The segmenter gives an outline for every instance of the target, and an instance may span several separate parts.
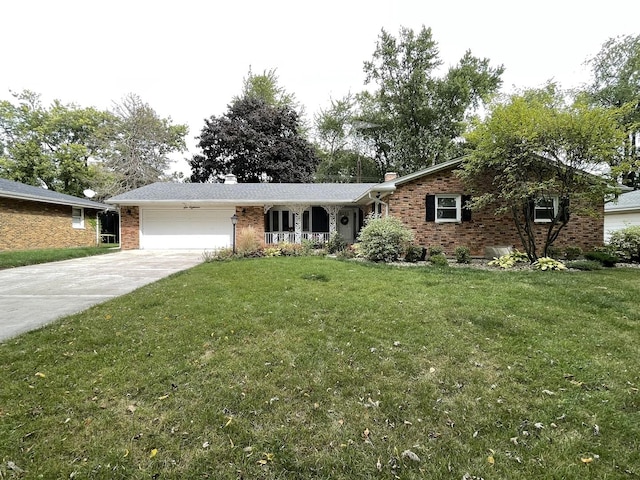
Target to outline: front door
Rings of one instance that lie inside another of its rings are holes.
[[[357,215],[358,210],[353,208],[344,208],[339,211],[337,218],[337,230],[347,243],[351,244],[355,242],[356,237]]]

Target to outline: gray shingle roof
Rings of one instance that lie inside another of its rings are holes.
[[[47,203],[57,204],[89,208],[100,210],[113,209],[112,206],[77,197],[48,190],[43,188],[27,185],[22,183],[0,178],[0,197],[5,197]]]
[[[634,210],[640,210],[640,190],[636,190],[621,194],[620,194],[617,200],[612,201],[605,204],[605,212],[623,211]]]
[[[145,186],[108,199],[107,203],[126,205],[133,205],[163,202],[196,202],[223,203],[239,205],[312,203],[313,204],[342,204],[353,203],[377,184],[371,183],[344,184],[340,183],[240,183],[234,184],[212,183],[164,183],[160,182]]]

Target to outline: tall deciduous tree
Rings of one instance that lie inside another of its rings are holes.
[[[97,156],[104,144],[104,139],[113,118],[108,112],[102,112],[92,108],[81,108],[73,104],[64,105],[56,99],[49,108],[43,106],[38,94],[27,90],[13,94],[15,101],[0,101],[0,176],[24,183],[37,186],[45,186],[49,189],[63,193],[80,196],[86,188],[94,186],[97,167],[90,164],[90,158]]]
[[[617,111],[589,105],[583,97],[569,104],[564,94],[551,85],[543,89],[526,91],[509,97],[503,102],[494,104],[487,119],[466,136],[474,148],[465,162],[461,175],[474,192],[471,208],[493,207],[496,214],[510,214],[531,262],[536,260],[541,252],[546,256],[549,248],[570,220],[571,213],[586,214],[598,213],[594,206],[601,205],[608,187],[605,178],[587,173],[599,166],[616,163],[625,136],[617,123]],[[541,244],[534,225],[536,204],[556,207],[545,225],[546,232]]]
[[[237,99],[230,105],[224,116],[207,118],[200,136],[198,145],[202,150],[202,155],[194,155],[190,162],[192,170],[191,182],[219,182],[225,174],[232,173],[242,182],[303,182],[310,181],[318,162],[317,156],[311,144],[301,135],[299,116],[297,112],[287,105],[278,106],[269,104],[257,96],[250,96]]]
[[[592,68],[592,83],[587,89],[594,103],[605,107],[622,108],[625,113],[619,117],[621,124],[627,134],[625,149],[625,154],[616,170],[623,175],[625,183],[636,188],[640,188],[640,35],[633,36],[629,35],[610,39],[604,43],[599,53],[589,61]]]
[[[359,98],[362,109],[362,120],[375,127],[364,132],[375,143],[378,162],[402,174],[448,159],[460,153],[458,142],[465,129],[465,116],[482,102],[488,100],[501,84],[502,66],[490,67],[489,60],[475,57],[468,50],[457,65],[452,67],[441,77],[436,77],[437,69],[442,65],[437,46],[430,29],[424,27],[417,33],[407,28],[401,28],[398,39],[382,29],[371,61],[364,62],[366,82],[377,86],[377,90],[361,94]]]
[[[369,142],[359,134],[359,126],[362,122],[357,121],[357,103],[353,95],[349,94],[342,99],[338,100],[332,100],[329,108],[320,110],[314,119],[315,140],[318,147],[321,160],[316,172],[316,180],[320,182],[337,182],[346,183],[363,181],[368,182],[380,181],[384,175],[384,170],[380,169],[370,154]]]
[[[171,118],[162,118],[146,103],[138,95],[130,94],[114,105],[112,112],[114,117],[108,147],[104,153],[104,166],[110,173],[110,182],[103,186],[111,196],[158,181],[167,179],[167,172],[171,163],[170,154],[182,152],[186,149],[185,138],[189,128],[185,125],[173,124]]]

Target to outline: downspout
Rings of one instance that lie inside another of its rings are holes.
[[[372,193],[371,190],[368,194],[369,198],[370,199],[374,201],[374,203],[378,203],[384,205],[385,207],[385,216],[389,216],[389,208],[388,203],[383,202],[380,198],[380,192],[377,193],[375,197],[376,198],[372,197]]]

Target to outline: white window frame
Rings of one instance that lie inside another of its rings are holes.
[[[84,208],[80,207],[72,207],[72,227],[75,229],[85,229],[84,214]],[[79,211],[79,215],[77,214]]]
[[[546,196],[537,198],[534,202],[534,223],[551,223],[556,217],[558,213],[559,200],[559,196]],[[538,212],[547,211],[549,207],[541,207],[537,204],[543,200],[552,201],[552,218],[538,218]]]
[[[435,223],[460,223],[462,218],[461,214],[462,208],[462,195],[450,194],[443,194],[439,195],[435,195]],[[455,199],[456,204],[455,207],[439,207],[439,199]],[[456,214],[455,218],[439,218],[439,210],[455,210]]]

